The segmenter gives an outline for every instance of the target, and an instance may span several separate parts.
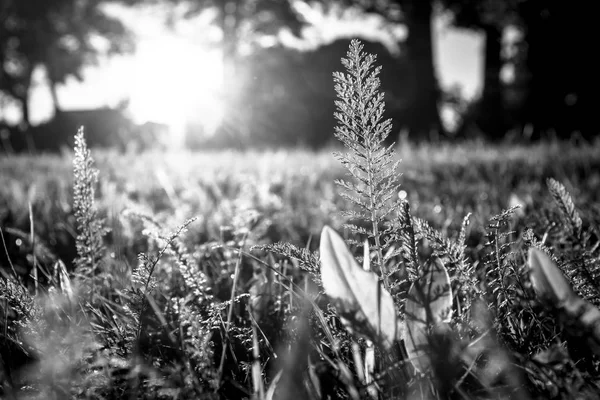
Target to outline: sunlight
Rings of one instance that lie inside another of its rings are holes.
[[[182,143],[186,124],[201,125],[205,132],[210,134],[219,124],[223,113],[222,100],[222,60],[218,51],[208,49],[180,38],[168,36],[154,41],[141,43],[131,65],[131,82],[127,82],[130,101],[129,111],[136,123],[143,123],[149,121],[168,125],[176,145]]]

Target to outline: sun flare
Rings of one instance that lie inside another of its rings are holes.
[[[222,59],[218,51],[209,49],[178,38],[167,37],[155,41],[144,43],[139,47],[132,64],[131,82],[129,82],[130,101],[129,110],[136,123],[143,123],[148,121],[167,124],[173,136],[173,141],[181,143],[186,125],[190,123],[201,126],[207,134],[215,129],[222,117]]]

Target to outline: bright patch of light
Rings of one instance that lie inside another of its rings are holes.
[[[209,50],[202,46],[174,36],[168,36],[154,41],[141,43],[131,65],[131,80],[128,91],[130,100],[129,111],[136,122],[141,123],[149,121],[168,125],[175,141],[181,142],[187,124],[201,125],[206,133],[214,129],[220,123],[223,111],[222,102],[222,58],[218,52]]]

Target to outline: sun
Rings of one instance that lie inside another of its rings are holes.
[[[129,112],[136,123],[143,123],[148,121],[166,124],[172,135],[172,140],[176,145],[182,143],[186,125],[190,123],[204,127],[205,133],[209,133],[217,127],[221,120],[223,112],[222,91],[223,78],[222,65],[222,58],[219,51],[210,49],[175,36],[165,35],[165,37],[140,43],[131,65],[130,82],[128,82]]]

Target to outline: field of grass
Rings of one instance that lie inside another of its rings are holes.
[[[110,265],[118,272],[111,283],[117,291],[126,287],[141,252],[155,257],[164,243],[154,235],[157,230],[172,231],[191,217],[197,217],[177,241],[197,273],[202,275],[202,286],[210,295],[210,304],[202,308],[203,335],[192,335],[199,347],[188,359],[203,363],[200,371],[181,371],[185,364],[165,335],[177,326],[172,297],[187,285],[176,282],[182,275],[178,252],[166,252],[156,266],[155,315],[140,313],[149,334],[131,350],[112,337],[107,353],[91,355],[105,338],[99,326],[83,335],[89,342],[74,350],[71,335],[81,334],[82,326],[53,326],[48,320],[47,310],[29,318],[38,326],[43,322],[47,335],[5,323],[3,353],[5,393],[21,398],[43,398],[47,395],[97,398],[131,396],[133,386],[143,398],[188,398],[202,395],[233,398],[248,397],[253,391],[251,374],[252,326],[243,305],[258,276],[265,274],[263,262],[277,269],[297,285],[304,285],[314,273],[293,257],[292,250],[271,253],[254,247],[282,242],[317,251],[322,228],[327,224],[350,237],[339,211],[353,209],[340,195],[334,181],[346,173],[330,151],[313,152],[300,150],[265,152],[154,153],[122,155],[108,152],[93,152],[99,174],[95,203],[109,230],[104,239]],[[521,207],[506,219],[511,265],[522,271],[527,247],[521,237],[529,227],[538,239],[545,237],[545,245],[562,250],[567,246],[561,231],[563,221],[546,184],[547,177],[556,179],[567,187],[586,226],[597,229],[600,218],[600,145],[577,148],[564,142],[526,146],[496,146],[473,143],[416,146],[406,143],[397,147],[401,170],[399,196],[409,202],[413,216],[425,220],[448,239],[457,240],[465,214],[473,213],[466,237],[466,256],[480,275],[491,252],[486,231],[491,217],[518,203]],[[31,294],[38,290],[38,299],[47,296],[47,288],[57,285],[56,263],[61,259],[72,274],[76,252],[77,223],[73,211],[72,154],[35,156],[14,156],[0,159],[0,219],[6,250],[0,259],[6,279],[13,279],[12,267]],[[291,296],[297,290],[285,279],[274,279],[276,297],[268,306],[270,314],[260,324],[259,347],[262,353],[258,358],[266,386],[277,381],[277,370],[292,368],[284,355],[294,354],[293,336],[302,339],[302,329],[291,322],[305,313],[300,301]],[[547,368],[556,375],[540,384],[541,371],[525,373],[524,384],[535,398],[575,398],[575,393],[594,393],[596,358],[586,370],[566,356],[564,360],[549,360]],[[309,365],[312,375],[302,370],[298,381],[281,379],[278,398],[294,398],[293,391],[309,396],[353,397],[352,392],[326,361],[325,350],[315,350]],[[533,336],[528,344],[510,338],[515,328],[495,327],[516,363],[533,362],[546,345],[557,358],[558,348],[567,348],[568,339],[556,337],[549,343]],[[239,269],[235,295],[237,300],[226,343],[231,349],[220,354],[236,265]],[[332,320],[331,327],[350,366],[352,362],[349,333]],[[293,386],[316,380],[333,388],[329,392]],[[120,381],[103,373],[138,366],[134,376],[130,372]],[[436,248],[423,239],[419,250],[424,260]],[[324,335],[309,317],[315,340]],[[319,303],[328,318],[335,318],[320,296]],[[353,371],[357,393],[366,397]],[[184,350],[191,339],[176,337]],[[65,341],[56,342],[55,334],[63,334]],[[521,315],[521,323],[536,323]],[[20,345],[6,345],[8,338]],[[34,284],[34,269],[40,284]],[[524,348],[509,348],[519,343]],[[195,375],[195,385],[188,382]]]
[[[281,150],[271,152],[151,153],[123,155],[107,152],[94,153],[100,175],[96,194],[98,207],[114,232],[109,238],[118,238],[117,247],[129,261],[145,248],[140,242],[141,232],[123,215],[123,211],[132,210],[151,215],[166,228],[172,228],[195,216],[199,218],[189,229],[200,242],[220,239],[220,227],[233,225],[240,210],[253,210],[269,228],[263,239],[268,242],[285,241],[305,247],[326,223],[339,228],[342,222],[338,212],[351,207],[339,195],[333,180],[344,177],[345,171],[329,149],[318,152]],[[498,146],[469,143],[453,145],[399,145],[401,195],[409,201],[413,215],[428,220],[432,226],[452,235],[467,213],[473,213],[471,231],[480,231],[491,216],[513,205],[510,201],[521,201],[524,206],[519,212],[525,220],[536,221],[532,212],[539,211],[551,201],[546,186],[546,179],[551,177],[565,184],[583,213],[597,210],[599,202],[600,168],[599,145],[575,148],[567,143],[542,144],[527,146]],[[0,158],[0,214],[3,226],[30,232],[29,202],[32,207],[36,236],[68,263],[74,258],[75,225],[72,210],[72,193],[73,177],[71,156],[39,155]]]
[[[344,64],[350,74],[334,76],[339,100],[335,135],[346,148],[337,153],[304,151],[118,154],[88,151],[82,130],[75,137],[75,151],[58,156],[11,156],[0,159],[0,273],[0,394],[7,399],[404,399],[597,399],[600,385],[600,142],[578,146],[558,142],[523,145],[468,143],[417,146],[402,142],[394,149],[382,145],[392,126],[382,120],[383,105],[373,57],[362,54],[359,41],[353,41]]]

